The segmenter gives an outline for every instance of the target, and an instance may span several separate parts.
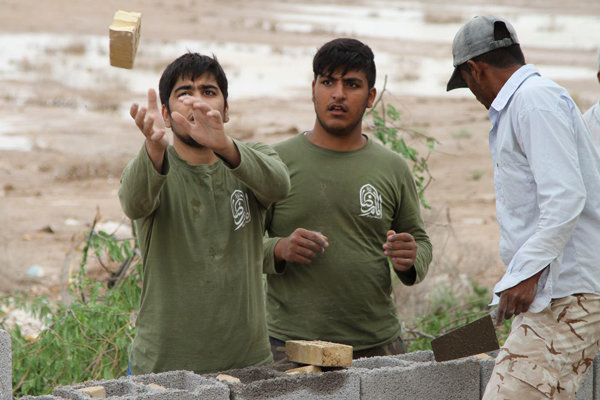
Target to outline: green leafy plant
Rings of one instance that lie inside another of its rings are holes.
[[[134,239],[118,240],[106,232],[94,232],[93,226],[85,245],[79,269],[69,281],[67,291],[71,301],[54,304],[47,298],[30,299],[23,295],[12,296],[3,300],[10,307],[28,311],[44,323],[48,328],[43,330],[37,338],[25,337],[18,325],[6,330],[12,335],[13,359],[13,392],[14,396],[29,395],[41,395],[50,393],[55,386],[72,384],[89,380],[110,379],[126,374],[128,349],[135,334],[133,319],[138,306],[141,292],[141,266]],[[90,249],[104,268],[116,265],[116,270],[112,271],[107,282],[89,278],[87,268]]]
[[[398,153],[408,162],[413,174],[421,203],[426,208],[431,208],[425,196],[425,191],[432,179],[428,164],[429,157],[434,151],[437,140],[418,131],[404,126],[402,122],[402,117],[399,111],[391,104],[386,104],[384,96],[388,93],[386,89],[387,81],[386,75],[383,90],[376,100],[371,110],[366,113],[366,117],[371,119],[374,135],[383,145],[388,147],[393,151]],[[409,140],[420,142],[425,145],[426,153],[424,156],[419,153],[419,150],[411,145]]]
[[[431,350],[431,340],[454,329],[464,325],[484,316],[489,312],[488,306],[491,296],[487,288],[471,282],[473,293],[469,295],[462,301],[453,293],[446,288],[442,288],[432,299],[431,308],[428,312],[416,318],[412,324],[406,328],[405,339],[409,351],[426,350]],[[505,320],[495,331],[502,346],[508,335],[512,320]]]

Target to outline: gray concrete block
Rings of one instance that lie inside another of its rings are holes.
[[[475,360],[468,358],[444,362],[415,363],[409,367],[382,368],[369,370],[353,369],[360,375],[361,383],[361,399],[394,400],[412,400],[416,399],[439,400],[479,400],[480,388],[480,364]]]
[[[323,373],[300,375],[288,375],[270,379],[258,380],[249,384],[235,385],[230,386],[232,400],[261,400],[265,399],[282,400],[360,400],[360,377],[349,370],[337,370]]]
[[[480,365],[480,396],[482,396],[489,381],[495,364],[495,359],[484,359],[479,361]]]
[[[174,398],[183,399],[204,399],[229,400],[230,395],[228,386],[214,379],[197,375],[188,371],[170,371],[162,373],[133,376],[128,378],[130,381],[148,388],[150,392],[144,395],[143,399],[170,399]],[[167,390],[156,389],[149,386],[152,384],[160,385]]]
[[[434,356],[432,351],[428,350],[426,351],[417,351],[393,356],[389,356],[391,357],[406,361],[417,362],[430,362],[435,360]]]
[[[95,386],[103,386],[106,392],[107,398],[134,398],[145,393],[149,392],[149,390],[143,386],[134,384],[125,379],[121,378],[116,380],[96,381],[89,381],[79,384],[68,386],[61,386],[54,388],[52,395],[66,399],[79,400],[89,400],[91,396],[77,389],[80,389]]]
[[[594,373],[593,369],[594,369],[592,365],[590,365],[582,383],[576,394],[575,400],[592,400],[594,397]]]
[[[11,337],[5,330],[0,330],[0,400],[8,400],[12,399],[12,354]]]
[[[351,368],[356,368],[373,369],[387,367],[404,367],[411,366],[413,362],[402,360],[394,357],[384,356],[378,357],[370,357],[357,359],[353,361]]]

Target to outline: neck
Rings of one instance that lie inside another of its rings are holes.
[[[315,121],[315,124],[312,130],[305,133],[305,135],[309,141],[316,145],[327,149],[339,151],[349,151],[361,148],[367,143],[367,138],[362,133],[362,129],[360,125],[351,132],[345,135],[337,135],[330,133],[323,128],[319,121]]]
[[[218,158],[212,150],[208,148],[197,148],[187,145],[176,138],[174,140],[173,146],[176,152],[179,157],[187,162],[192,165],[208,165],[212,164],[218,160]]]

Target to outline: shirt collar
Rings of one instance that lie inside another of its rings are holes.
[[[497,114],[504,109],[512,96],[525,80],[526,80],[533,75],[541,75],[533,64],[525,64],[512,74],[512,75],[505,83],[492,103],[489,111],[495,110]]]

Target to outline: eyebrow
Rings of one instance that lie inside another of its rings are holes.
[[[335,77],[331,75],[321,75],[321,78],[319,79],[325,79],[337,81],[337,80],[341,80],[344,82],[351,82],[362,83],[363,81],[363,79],[356,77],[350,77],[346,78],[343,76],[340,78]]]
[[[201,90],[210,89],[214,89],[218,90],[219,89],[217,86],[210,84],[203,84],[198,86],[198,88]],[[178,87],[173,91],[176,92],[183,90],[189,90],[194,88],[194,86],[193,85],[185,84]]]

